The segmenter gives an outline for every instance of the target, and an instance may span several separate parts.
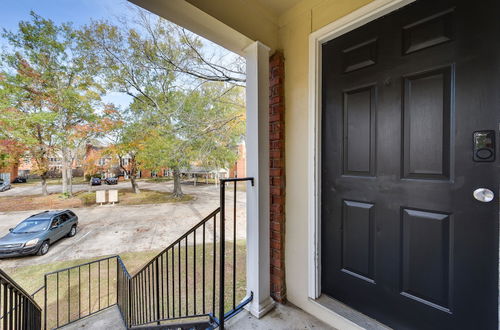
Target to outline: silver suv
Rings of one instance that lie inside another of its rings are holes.
[[[20,223],[14,228],[9,229],[10,233],[0,239],[0,258],[22,256],[35,254],[40,255],[44,255],[49,251],[50,245],[64,237],[71,237],[75,236],[77,232],[78,218],[72,210],[64,210],[62,211],[47,211],[33,215]]]

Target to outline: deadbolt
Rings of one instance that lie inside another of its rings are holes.
[[[490,189],[484,188],[477,188],[473,193],[474,198],[479,201],[482,202],[491,202],[494,198],[494,193]]]

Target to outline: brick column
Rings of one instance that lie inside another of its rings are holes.
[[[271,296],[277,301],[282,303],[286,302],[285,263],[285,173],[285,126],[284,117],[285,113],[284,92],[284,57],[281,52],[277,52],[270,57],[269,70],[270,70],[269,117],[270,163],[270,234],[271,284]]]

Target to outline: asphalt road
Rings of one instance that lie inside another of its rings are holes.
[[[72,209],[79,216],[79,226],[77,235],[72,238],[64,238],[52,246],[48,254],[44,256],[33,256],[20,258],[0,259],[0,268],[16,267],[26,265],[43,264],[51,262],[95,257],[126,252],[163,249],[219,206],[219,189],[213,185],[196,187],[183,185],[183,192],[194,195],[195,200],[187,202],[142,205],[132,206],[109,205]],[[0,212],[0,236],[6,234],[8,230],[27,217],[38,211],[23,211],[21,212]],[[238,192],[237,217],[237,239],[244,239],[246,234],[246,192]],[[163,191],[171,191],[172,187],[171,183],[151,183],[141,182],[139,187]],[[226,233],[227,237],[232,238],[232,225],[228,225]],[[207,240],[211,239],[212,226],[207,226]],[[228,222],[232,224],[232,209],[228,209]],[[227,192],[227,204],[232,207],[230,192]]]

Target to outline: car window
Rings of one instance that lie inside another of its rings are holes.
[[[66,212],[68,213],[70,217],[75,217],[76,216],[74,212],[70,211]]]
[[[58,226],[60,223],[60,219],[58,215],[57,217],[55,217],[52,221],[51,228]]]
[[[67,221],[68,219],[69,221],[70,216],[66,213],[64,213],[59,216],[61,224],[62,223],[63,223]]]
[[[49,223],[49,219],[39,219],[37,220],[26,220],[17,225],[12,231],[14,233],[34,233],[46,230]]]

